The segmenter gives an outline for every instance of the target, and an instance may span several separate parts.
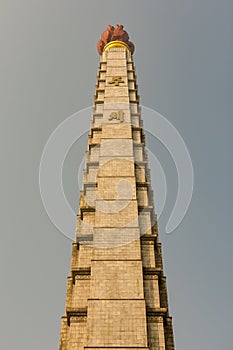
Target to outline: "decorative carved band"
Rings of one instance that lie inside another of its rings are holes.
[[[72,275],[73,283],[75,283],[75,280],[89,280],[90,278],[91,272],[91,268],[80,268],[72,271]]]
[[[87,322],[87,316],[71,316],[70,318],[70,322],[72,323]]]
[[[147,322],[154,323],[163,323],[163,317],[161,316],[155,316],[149,315],[151,316],[147,316]]]
[[[142,239],[141,237],[141,241],[143,245],[154,245],[154,241],[150,240],[142,240]]]
[[[90,280],[90,275],[76,275],[75,278],[77,280]]]
[[[158,280],[158,275],[144,275],[144,280]]]
[[[71,310],[66,310],[67,316],[67,322],[68,326],[70,326],[70,322],[86,322],[87,320],[87,308],[82,308],[84,309],[79,309],[75,311]]]

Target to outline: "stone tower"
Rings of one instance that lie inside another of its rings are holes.
[[[145,137],[141,115],[133,58],[134,47],[122,26],[113,26],[108,26],[97,45],[100,56],[100,64],[97,77],[93,111],[88,142],[82,188],[77,218],[76,241],[73,245],[70,275],[68,279],[65,313],[62,322],[60,341],[60,350],[128,350],[174,350],[172,320],[169,315],[166,282],[163,272],[161,248],[158,238],[157,220],[154,208],[147,154],[145,147]]]

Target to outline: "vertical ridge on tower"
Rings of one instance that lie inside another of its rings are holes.
[[[157,218],[155,213],[144,133],[135,72],[132,54],[135,49],[122,25],[113,27],[109,25],[98,43],[98,50],[100,54],[100,64],[97,77],[94,103],[86,156],[76,229],[76,241],[72,247],[72,256],[70,274],[68,278],[65,313],[62,319],[60,342],[60,350],[114,350],[119,349],[144,350],[174,350],[172,320],[169,314],[166,281],[163,271],[161,248],[158,238]]]

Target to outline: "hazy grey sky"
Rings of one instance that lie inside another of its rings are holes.
[[[44,350],[58,349],[60,326],[60,319],[64,311],[66,286],[66,277],[69,272],[71,252],[71,242],[60,234],[48,218],[41,201],[38,182],[38,172],[40,159],[45,143],[55,127],[73,113],[92,104],[99,58],[95,45],[106,25],[119,23],[124,25],[136,47],[134,58],[142,104],[154,109],[166,117],[180,132],[189,150],[194,167],[195,183],[193,197],[188,213],[181,224],[172,235],[165,235],[164,229],[172,208],[177,189],[177,176],[171,158],[158,141],[147,135],[147,145],[154,150],[165,171],[168,184],[168,200],[160,222],[160,238],[163,244],[164,265],[168,281],[170,312],[173,317],[176,349],[183,350],[226,350],[233,349],[232,326],[233,303],[232,254],[233,244],[232,230],[232,177],[233,47],[232,43],[233,21],[233,2],[225,0],[159,1],[155,0],[137,1],[54,1],[34,0],[8,1],[2,0],[0,5],[1,73],[1,200],[2,225],[0,262],[1,276],[1,347],[5,349]],[[72,206],[76,209],[78,201],[77,167],[84,154],[87,141],[84,136],[80,143],[71,149],[64,166],[64,186],[67,197]]]

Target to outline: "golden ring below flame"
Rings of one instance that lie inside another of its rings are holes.
[[[129,49],[128,45],[124,42],[123,41],[115,40],[116,41],[112,41],[106,44],[104,47],[103,51],[107,51],[109,48],[116,47],[122,47],[127,49],[128,51]]]

